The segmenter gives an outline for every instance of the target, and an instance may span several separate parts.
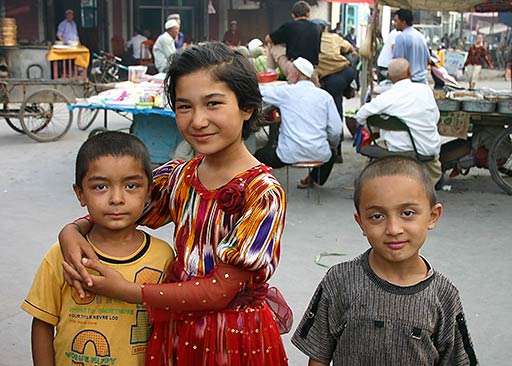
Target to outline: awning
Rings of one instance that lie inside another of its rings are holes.
[[[372,0],[327,0],[328,2],[339,3],[349,4],[354,3],[365,3],[372,4],[375,2]]]
[[[379,0],[379,5],[387,5],[392,7],[409,9],[414,10],[422,10],[445,11],[470,11],[475,9],[475,7],[483,2],[482,0]]]
[[[458,11],[462,12],[469,11],[490,12],[501,11],[512,12],[512,1],[508,0],[489,0],[485,1],[479,0],[378,0],[379,5],[386,5],[391,7],[415,10],[449,11]],[[327,0],[328,2],[345,3],[366,3],[373,4],[375,0]]]

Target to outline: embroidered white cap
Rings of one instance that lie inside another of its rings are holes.
[[[293,61],[294,66],[303,74],[309,78],[311,78],[313,74],[314,70],[314,67],[311,62],[310,63],[307,59],[300,57]]]
[[[175,27],[179,27],[179,24],[176,19],[170,19],[172,20],[168,20],[165,24],[165,30],[167,30]]]
[[[264,44],[263,43],[259,38],[255,38],[250,41],[249,41],[248,45],[247,45],[250,52],[252,53],[254,50]]]

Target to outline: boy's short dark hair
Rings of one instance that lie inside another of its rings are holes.
[[[296,17],[302,17],[307,16],[308,13],[310,13],[310,5],[305,1],[296,1],[292,7],[292,14]]]
[[[356,211],[360,213],[359,207],[362,188],[367,181],[373,178],[388,176],[395,176],[399,175],[406,176],[416,177],[423,187],[432,208],[437,202],[437,197],[431,177],[423,166],[415,160],[411,158],[403,156],[389,156],[372,161],[366,166],[360,174],[355,183],[353,200]]]
[[[200,70],[208,70],[214,80],[225,83],[228,87],[237,97],[238,105],[241,110],[247,110],[251,108],[254,110],[249,120],[245,121],[242,131],[242,137],[245,139],[249,137],[251,133],[257,131],[262,117],[261,107],[262,99],[254,67],[248,59],[241,53],[231,49],[225,45],[219,42],[207,42],[203,44],[182,49],[177,53],[172,62],[165,81],[166,89],[166,93],[173,109],[176,101],[176,84],[180,78]]]
[[[398,9],[395,14],[400,20],[405,21],[407,25],[412,26],[413,22],[413,14],[411,10],[405,9]]]
[[[116,157],[129,156],[139,160],[148,179],[148,183],[151,184],[153,180],[151,161],[150,154],[147,148],[141,140],[134,136],[126,133],[115,131],[107,131],[91,137],[82,144],[77,155],[75,171],[75,184],[82,190],[82,181],[86,174],[89,167],[90,162],[105,156],[112,156]]]

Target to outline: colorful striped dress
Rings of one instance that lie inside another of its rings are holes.
[[[213,190],[206,189],[197,178],[197,169],[204,157],[199,156],[188,162],[172,161],[154,171],[154,186],[151,192],[151,201],[139,223],[155,229],[171,222],[175,223],[174,238],[177,258],[169,267],[166,282],[175,284],[203,284],[220,264],[226,264],[251,271],[252,275],[249,283],[245,283],[227,308],[220,311],[209,311],[175,312],[172,306],[163,306],[157,295],[143,295],[154,328],[147,352],[147,365],[224,365],[228,366],[249,365],[288,365],[275,314],[280,312],[279,305],[286,307],[284,299],[278,297],[278,306],[268,300],[274,289],[269,290],[267,282],[275,272],[280,256],[280,242],[285,220],[285,194],[277,181],[270,173],[272,169],[260,164],[239,174],[223,186]]]

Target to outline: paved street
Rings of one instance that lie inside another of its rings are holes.
[[[30,287],[33,276],[45,252],[56,239],[59,229],[66,223],[85,212],[77,202],[71,187],[74,177],[74,158],[79,147],[89,133],[77,130],[76,123],[60,141],[49,143],[38,143],[11,130],[0,117],[0,231],[4,239],[0,245],[3,254],[0,259],[0,276],[5,280],[0,292],[0,304],[4,310],[0,317],[0,365],[30,365],[30,317],[20,310],[19,306]],[[512,196],[508,196],[495,185],[486,170],[475,169],[470,175],[447,180],[450,190],[438,192],[445,209],[439,225],[430,233],[422,252],[437,269],[445,273],[459,288],[478,357],[482,365],[509,366],[512,358],[512,300],[510,281],[512,274],[512,260],[511,239],[506,230],[512,222]],[[353,218],[352,189],[353,181],[366,161],[352,149],[352,140],[349,136],[343,144],[344,163],[335,165],[332,175],[324,186],[314,190],[310,199],[306,199],[306,191],[295,189],[295,182],[306,172],[290,168],[290,182],[288,214],[282,245],[282,261],[272,282],[281,289],[295,313],[295,328],[317,284],[327,269],[315,264],[314,259],[320,252],[341,252],[346,256],[324,258],[327,265],[356,256],[368,247]],[[291,365],[307,365],[307,359],[292,346],[287,335],[285,340]],[[498,89],[510,89],[510,82],[495,78],[480,83]],[[129,127],[129,122],[112,114],[109,120],[111,129]],[[171,242],[171,226],[153,233]],[[286,171],[282,169],[274,171],[277,178],[285,185]],[[358,105],[356,98],[346,102],[345,110],[355,109]],[[99,127],[101,123],[100,116],[93,126]],[[318,206],[315,197],[318,192],[321,201]]]

